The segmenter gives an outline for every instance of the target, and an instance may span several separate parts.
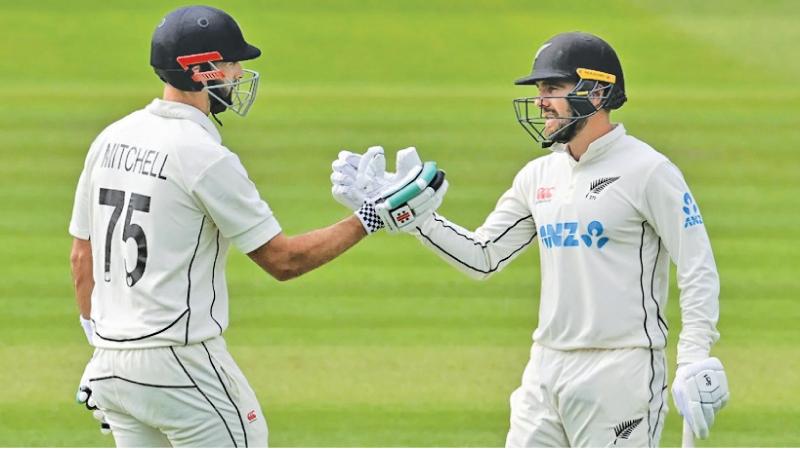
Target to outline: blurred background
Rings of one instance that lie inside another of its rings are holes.
[[[700,206],[714,248],[722,283],[720,341],[713,351],[725,363],[733,396],[703,446],[800,446],[800,361],[797,350],[800,315],[800,188],[800,91],[797,87],[800,4],[792,0],[672,0],[579,0],[570,2],[418,0],[208,1],[232,14],[264,56],[244,66],[262,73],[259,96],[247,119],[223,113],[223,142],[238,155],[287,233],[296,234],[334,222],[349,214],[330,197],[330,163],[340,149],[360,151],[379,143],[391,154],[409,145],[447,170],[451,186],[440,213],[468,228],[478,227],[524,163],[545,154],[515,122],[511,99],[534,93],[511,82],[529,72],[534,53],[544,41],[558,32],[580,30],[598,34],[615,46],[624,66],[629,102],[611,117],[673,160],[683,171]],[[232,251],[227,271],[231,298],[231,326],[224,338],[257,394],[269,422],[271,446],[503,446],[508,424],[508,395],[518,386],[537,320],[539,281],[538,249],[534,246],[489,282],[472,282],[409,237],[381,234],[368,239],[331,264],[294,281],[278,284],[242,255]],[[73,398],[90,351],[78,322],[70,278],[68,225],[75,188],[88,145],[105,126],[161,95],[161,84],[148,65],[150,34],[165,13],[186,3],[170,1],[0,1],[0,304],[3,314],[0,343],[0,446],[114,446]],[[674,277],[668,309],[670,374],[680,325]],[[680,444],[680,419],[671,403],[661,446]]]

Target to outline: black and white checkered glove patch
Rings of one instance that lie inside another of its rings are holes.
[[[374,204],[366,200],[362,205],[360,209],[355,212],[355,214],[361,222],[368,235],[369,235],[385,227],[385,224],[376,212]]]

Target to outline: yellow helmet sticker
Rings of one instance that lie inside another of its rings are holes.
[[[612,74],[607,73],[595,70],[583,68],[578,68],[576,71],[578,75],[581,79],[601,81],[611,83],[616,83],[616,76]]]

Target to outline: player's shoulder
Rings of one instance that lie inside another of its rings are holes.
[[[622,157],[631,163],[648,167],[655,167],[669,161],[668,157],[649,144],[631,135],[627,134],[621,138],[622,147],[625,151]]]
[[[134,121],[139,117],[142,110],[137,110],[126,115],[116,120],[108,125],[99,133],[95,139],[96,143],[101,141],[114,135],[123,132],[130,123]]]
[[[192,185],[195,180],[201,177],[209,168],[230,157],[235,157],[234,153],[207,133],[200,125],[190,121],[184,121],[186,126],[185,139],[180,140],[174,139],[170,146],[171,152],[175,154],[176,163],[178,163],[187,182]]]
[[[564,163],[560,160],[565,156],[557,152],[549,152],[545,155],[539,156],[527,162],[517,173],[514,180],[514,185],[526,192],[535,188],[541,179],[557,165]]]
[[[547,154],[539,156],[530,161],[520,170],[520,174],[524,174],[530,176],[545,172],[549,169],[559,165],[565,164],[567,155],[565,151],[556,150],[554,151],[548,151]]]
[[[649,144],[631,135],[625,135],[623,139],[624,148],[627,150],[622,157],[625,158],[626,166],[629,171],[644,176],[639,178],[646,184],[656,179],[665,178],[683,177],[681,172],[677,165],[670,160],[668,156],[662,153]]]

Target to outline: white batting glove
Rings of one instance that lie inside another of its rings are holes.
[[[403,232],[412,232],[420,225],[432,217],[433,213],[441,204],[449,186],[443,171],[437,171],[435,163],[427,163],[423,166],[418,165],[411,168],[404,168],[408,173],[404,174],[398,170],[395,182],[384,190],[376,201],[376,211],[390,233]],[[419,187],[419,193],[401,202],[393,202],[394,194],[413,183]],[[430,166],[435,174],[432,179],[427,180],[422,177],[422,168]]]
[[[433,212],[441,203],[448,187],[444,172],[437,170],[435,163],[431,162],[423,164],[415,148],[411,147],[398,151],[396,158],[397,173],[386,173],[382,147],[372,147],[360,158],[349,152],[344,155],[340,154],[340,159],[334,163],[333,192],[357,192],[365,199],[360,208],[355,213],[369,235],[385,227],[391,232],[414,230],[422,221],[431,217]],[[345,163],[350,167],[345,169]]]
[[[366,200],[374,198],[387,186],[395,181],[399,175],[386,171],[384,149],[380,146],[373,146],[363,155],[344,150],[339,153],[337,160],[333,160],[331,177],[333,197],[340,203],[353,211],[360,208]],[[398,151],[396,157],[396,173],[406,175],[414,167],[422,164],[415,148],[411,147]]]
[[[80,323],[84,331],[86,337],[89,344],[93,346],[93,339],[95,332],[93,322],[89,319],[84,319],[81,314],[79,316]]]
[[[672,387],[674,403],[681,414],[688,423],[697,438],[704,439],[709,436],[709,431],[715,420],[715,416],[727,403],[729,399],[729,393],[727,379],[722,365],[718,358],[713,357],[701,361],[679,367]]]
[[[83,405],[92,412],[93,418],[100,423],[100,430],[102,434],[106,435],[111,433],[111,429],[109,424],[106,419],[105,415],[97,406],[92,396],[92,391],[89,385],[89,378],[88,374],[92,361],[91,358],[83,373],[76,396],[76,402]]]
[[[356,210],[363,204],[365,200],[375,196],[390,180],[393,174],[386,172],[384,149],[378,145],[369,148],[363,156],[359,154],[344,150],[340,152],[337,159],[332,164],[331,180],[332,184],[332,195],[339,203],[352,210]]]

